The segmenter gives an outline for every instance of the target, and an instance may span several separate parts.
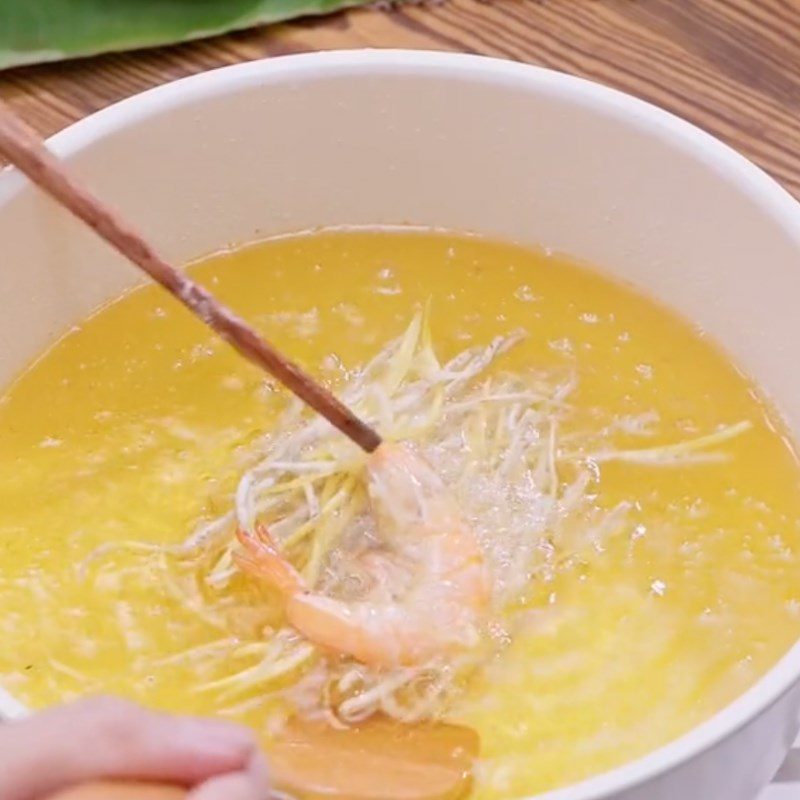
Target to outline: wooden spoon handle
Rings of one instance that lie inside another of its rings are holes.
[[[184,800],[187,795],[187,790],[173,786],[158,784],[131,782],[113,782],[109,781],[85,784],[65,790],[49,797],[47,800]]]
[[[96,231],[104,240],[163,286],[196,315],[224,338],[245,357],[268,372],[367,452],[373,452],[381,442],[379,435],[297,365],[287,359],[235,314],[216,300],[211,294],[166,262],[146,240],[114,211],[98,199],[69,172],[64,164],[49,151],[36,133],[25,125],[8,107],[0,102],[0,152],[44,191]]]

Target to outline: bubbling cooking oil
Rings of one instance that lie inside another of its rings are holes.
[[[475,674],[449,711],[451,718],[474,726],[483,740],[474,797],[488,800],[522,796],[569,783],[624,763],[672,739],[713,714],[755,682],[800,635],[800,469],[777,419],[727,357],[689,324],[646,297],[570,260],[496,241],[445,232],[346,230],[289,236],[216,254],[189,267],[193,275],[299,362],[335,387],[404,328],[415,311],[430,300],[433,339],[443,358],[521,327],[528,337],[502,359],[502,370],[561,369],[573,371],[578,381],[559,438],[567,450],[588,430],[597,442],[618,450],[659,447],[749,420],[752,428],[717,448],[720,459],[672,465],[607,461],[596,465],[598,503],[609,509],[623,503],[632,509],[624,527],[574,568],[532,579],[515,637]],[[161,572],[120,581],[136,564],[136,551],[116,553],[117,574],[86,579],[94,557],[119,542],[170,544],[183,541],[199,519],[225,512],[253,441],[275,424],[286,400],[282,389],[244,362],[158,288],[147,285],[107,305],[65,336],[21,375],[0,399],[0,636],[0,683],[35,708],[94,692],[112,692],[170,711],[225,715],[263,729],[270,702],[242,702],[196,688],[214,678],[184,654],[235,647],[235,632],[217,629],[179,598]]]

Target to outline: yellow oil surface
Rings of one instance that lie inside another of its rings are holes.
[[[342,231],[288,237],[213,256],[191,267],[193,274],[304,365],[333,384],[404,329],[415,307],[433,297],[433,337],[443,357],[521,326],[530,334],[525,342],[503,359],[503,368],[571,365],[580,378],[571,425],[596,428],[646,412],[654,420],[655,436],[644,440],[619,428],[612,444],[627,447],[673,442],[748,418],[754,429],[722,447],[730,461],[676,468],[612,464],[602,466],[600,503],[610,506],[625,499],[635,502],[635,525],[586,566],[534,587],[526,630],[474,680],[452,714],[480,731],[483,747],[475,798],[519,797],[577,780],[632,759],[692,727],[749,687],[800,636],[800,471],[790,447],[753,388],[722,353],[688,324],[638,293],[566,260],[502,243],[446,233]],[[180,542],[202,515],[226,508],[247,444],[273,424],[284,394],[155,287],[144,287],[107,306],[63,338],[14,382],[0,402],[0,683],[36,708],[95,691],[119,693],[155,707],[198,713],[224,713],[258,726],[264,711],[220,707],[219,699],[196,691],[198,676],[171,655],[224,637],[177,604],[154,578],[119,592],[93,592],[77,568],[97,546],[122,540]],[[125,635],[129,619],[147,620],[147,637]]]

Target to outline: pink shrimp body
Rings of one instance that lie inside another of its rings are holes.
[[[367,462],[369,492],[379,534],[388,551],[373,551],[368,562],[383,594],[378,600],[345,601],[309,591],[299,573],[287,562],[264,527],[257,528],[255,535],[241,530],[237,534],[246,552],[236,555],[240,568],[273,584],[285,596],[288,621],[309,640],[329,650],[349,655],[370,666],[381,667],[419,664],[439,655],[474,643],[489,604],[489,580],[481,549],[474,532],[460,515],[454,500],[432,468],[403,444],[382,444]],[[398,597],[386,583],[391,570],[381,567],[397,556],[414,566],[411,580]]]

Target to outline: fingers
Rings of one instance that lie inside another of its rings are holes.
[[[187,800],[268,800],[270,792],[266,762],[262,755],[256,751],[244,772],[234,773],[211,779],[189,794]]]
[[[240,773],[236,773],[208,781],[199,788],[189,794],[186,800],[266,800],[267,794],[259,794],[247,776]]]
[[[61,788],[101,778],[144,779],[193,786],[215,776],[239,772],[249,775],[260,761],[255,740],[249,730],[226,722],[162,715],[119,700],[98,698],[54,709],[24,720],[0,725],[0,797],[4,800],[36,800]]]

